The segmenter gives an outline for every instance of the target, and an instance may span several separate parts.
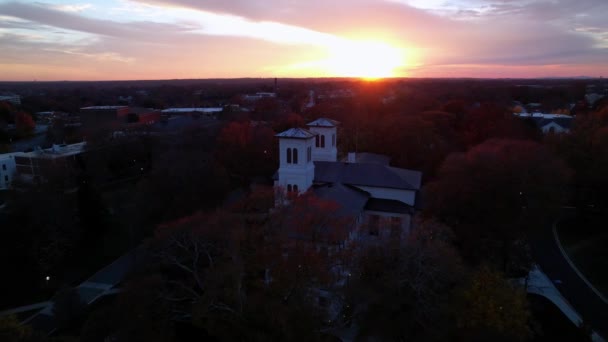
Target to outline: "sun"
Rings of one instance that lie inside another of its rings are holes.
[[[328,48],[329,55],[327,59],[322,62],[324,69],[330,74],[342,77],[357,77],[367,79],[375,79],[395,76],[396,69],[406,64],[406,57],[403,49],[397,48],[383,42],[373,41],[346,41]]]

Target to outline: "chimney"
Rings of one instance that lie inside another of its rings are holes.
[[[356,163],[356,153],[354,152],[349,152],[347,158],[347,162],[350,163]]]

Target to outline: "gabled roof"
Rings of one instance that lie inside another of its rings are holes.
[[[315,161],[315,174],[314,183],[339,183],[351,185],[378,187],[412,190],[419,190],[421,184],[422,172],[397,168],[379,164],[330,162]]]
[[[309,131],[305,129],[299,128],[292,128],[285,131],[275,135],[277,137],[283,138],[304,139],[308,139],[313,138],[316,134]]]
[[[307,124],[307,126],[322,127],[336,127],[339,123],[338,121],[326,118],[320,118],[318,119],[313,121]]]
[[[369,194],[361,190],[345,185],[338,183],[330,184],[318,185],[314,187],[314,192],[318,198],[332,201],[338,203],[340,207],[335,214],[339,216],[351,216],[359,214],[364,209],[369,198]]]
[[[538,126],[542,128],[552,123],[554,123],[561,127],[565,129],[570,129],[572,125],[572,118],[554,118],[552,119],[544,119],[539,122],[538,121]]]

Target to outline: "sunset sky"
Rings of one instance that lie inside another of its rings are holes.
[[[0,80],[106,80],[199,78],[348,76],[365,77],[519,77],[608,76],[608,0],[117,0],[75,2],[55,0],[27,1],[0,1]]]

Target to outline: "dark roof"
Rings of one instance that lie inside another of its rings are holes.
[[[324,127],[336,127],[339,123],[338,121],[326,118],[320,118],[318,119],[313,121],[307,124],[307,126]]]
[[[285,131],[275,135],[277,137],[285,138],[304,139],[309,139],[315,136],[316,134],[309,131],[305,129],[299,128],[292,128]]]
[[[364,209],[369,198],[369,194],[361,190],[345,185],[338,183],[334,184],[317,185],[313,189],[316,196],[322,199],[329,200],[337,203],[340,205],[340,209],[335,214],[339,216],[351,216],[359,214]]]
[[[333,162],[315,161],[315,183],[339,183],[353,185],[401,189],[416,190],[420,190],[422,172],[391,167],[385,165],[368,163],[353,163]]]
[[[390,157],[381,154],[369,153],[366,152],[358,153],[359,152],[355,153],[355,161],[358,163],[371,163],[384,165],[388,166],[390,163]],[[345,162],[349,161],[348,160],[348,156],[342,160]]]
[[[413,212],[413,208],[410,206],[400,201],[394,200],[384,199],[370,198],[365,206],[365,210],[385,212],[394,213],[398,213],[405,214]]]

